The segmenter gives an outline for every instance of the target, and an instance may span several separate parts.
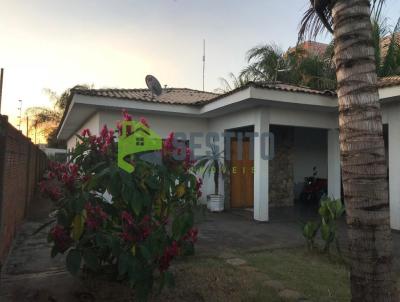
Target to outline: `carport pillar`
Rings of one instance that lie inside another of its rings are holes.
[[[254,142],[254,219],[258,221],[269,221],[269,176],[268,166],[269,161],[265,157],[269,155],[269,139],[268,135],[269,131],[269,111],[265,108],[261,108],[256,111],[254,130],[256,136]]]
[[[400,110],[397,108],[389,113],[388,138],[388,142],[389,148],[388,152],[389,182],[389,189],[390,211],[390,220],[391,228],[396,230],[400,230],[400,156],[400,120],[398,115],[400,112]]]
[[[328,197],[336,199],[341,199],[341,179],[340,156],[339,133],[339,131],[335,129],[332,129],[328,131],[327,137],[328,141],[328,159],[327,157],[328,163]]]

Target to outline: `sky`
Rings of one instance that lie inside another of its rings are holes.
[[[0,67],[5,68],[1,113],[9,116],[10,121],[17,125],[18,100],[22,100],[22,110],[32,106],[52,106],[44,90],[47,88],[59,93],[78,84],[90,84],[97,88],[144,88],[146,74],[154,74],[163,86],[202,89],[202,63],[203,39],[206,39],[206,57],[205,90],[212,91],[220,86],[220,77],[226,77],[231,72],[237,74],[245,64],[245,52],[254,46],[267,43],[274,43],[284,49],[296,44],[299,21],[308,4],[309,0],[152,0],[70,0],[66,1],[58,0],[0,0]],[[395,0],[388,0],[384,12],[390,23],[395,23],[400,15],[400,3]],[[330,36],[320,36],[319,41],[329,41]]]

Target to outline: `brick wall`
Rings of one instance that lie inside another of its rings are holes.
[[[7,254],[18,227],[26,215],[28,206],[31,203],[37,188],[37,184],[47,164],[47,158],[45,154],[19,131],[9,124],[6,116],[0,115],[0,264],[3,262]]]

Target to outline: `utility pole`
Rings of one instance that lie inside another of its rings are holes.
[[[4,70],[2,67],[0,70],[0,116],[1,114],[1,110],[2,96],[3,80],[4,74]]]
[[[205,91],[205,62],[206,58],[205,53],[205,38],[203,41],[203,76],[202,74],[203,78],[203,91]]]

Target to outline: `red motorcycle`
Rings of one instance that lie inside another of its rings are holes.
[[[313,167],[313,176],[309,177],[305,177],[305,181],[303,189],[300,196],[300,201],[304,203],[310,204],[314,204],[319,203],[320,199],[327,194],[327,179],[317,178],[317,174],[318,174],[316,167]]]

